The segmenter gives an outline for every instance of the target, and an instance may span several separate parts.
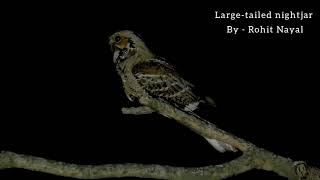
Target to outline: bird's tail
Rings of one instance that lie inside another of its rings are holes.
[[[236,152],[237,150],[237,149],[228,144],[225,143],[217,140],[215,139],[204,138],[216,149],[216,150],[222,153],[227,152],[225,151],[229,151]]]
[[[190,106],[192,109],[191,113],[201,119],[205,121],[216,120],[215,115],[214,116],[216,109],[216,105],[213,99],[207,96],[205,96],[202,100],[196,103],[190,104]],[[237,150],[237,149],[228,144],[225,143],[214,139],[205,138],[216,150],[222,153],[229,151],[234,152],[238,151]]]
[[[216,109],[216,105],[214,101],[214,100],[207,96],[204,96],[202,100],[195,102],[191,103],[184,108],[185,111],[194,116],[198,118],[203,121],[210,123],[210,120],[214,121],[212,122],[213,124],[216,119],[216,114],[215,116]],[[214,139],[205,138],[216,150],[222,153],[228,151],[235,152],[238,150],[237,149],[228,144],[225,143]]]

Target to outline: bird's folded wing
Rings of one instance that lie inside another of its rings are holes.
[[[194,91],[193,85],[188,82],[178,75],[173,66],[164,61],[157,59],[152,59],[147,61],[143,61],[137,64],[133,67],[132,72],[139,83],[148,94],[154,98],[157,98],[168,102],[173,105],[185,110],[193,111],[196,107],[199,102],[199,97]]]

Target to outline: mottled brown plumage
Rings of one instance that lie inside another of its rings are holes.
[[[166,102],[182,110],[195,116],[199,117],[195,110],[199,109],[200,104],[212,104],[197,94],[193,85],[181,77],[176,71],[174,67],[167,62],[160,58],[157,58],[147,47],[141,39],[131,31],[121,31],[111,35],[109,43],[114,55],[113,60],[116,65],[117,71],[122,80],[125,92],[129,100],[133,101],[136,99],[141,102],[141,98],[152,98]],[[210,139],[206,138],[207,141],[220,152],[231,151],[235,151],[235,149],[229,145],[218,141],[214,139]]]
[[[165,62],[157,59],[150,59],[150,60],[138,63],[133,67],[132,72],[135,77],[140,85],[145,89],[147,93],[153,97],[165,100],[178,107],[183,109],[190,104],[196,102],[200,101],[199,95],[196,95],[192,85],[179,76],[172,66]]]

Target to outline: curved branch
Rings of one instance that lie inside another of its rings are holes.
[[[197,177],[203,179],[222,179],[245,172],[255,167],[255,163],[250,156],[244,156],[225,164],[213,166],[200,167],[190,168],[154,165],[128,164],[118,164],[98,165],[94,166],[90,165],[82,165],[70,164],[27,155],[18,154],[11,152],[6,152],[2,151],[0,155],[0,169],[11,168],[21,168],[30,170],[43,172],[56,175],[76,178],[81,179],[95,179],[117,177],[135,177],[161,179],[189,179]]]
[[[263,150],[253,150],[232,161],[220,165],[201,167],[188,168],[182,167],[175,167],[162,165],[120,164],[96,165],[79,165],[49,160],[43,158],[9,152],[4,151],[0,153],[0,169],[13,168],[20,168],[47,173],[60,176],[71,177],[79,179],[96,179],[118,177],[135,177],[161,179],[175,179],[179,180],[196,179],[206,180],[219,179],[223,179],[243,173],[252,169],[261,169],[275,172],[290,179],[320,179],[320,170],[306,165],[305,163],[299,162],[293,162],[292,160],[280,157]]]
[[[221,165],[191,168],[179,167],[174,167],[162,165],[121,164],[97,165],[99,166],[85,165],[80,165],[64,163],[32,156],[18,154],[10,152],[1,152],[0,157],[0,169],[13,168],[20,168],[48,173],[56,175],[71,177],[81,179],[95,179],[117,177],[135,177],[161,179],[182,179],[186,180],[197,179],[205,180],[214,179],[223,179],[232,176],[254,169],[260,169],[268,171],[272,171],[280,175],[293,180],[313,180],[320,179],[320,169],[310,166],[305,163],[300,161],[296,161],[276,155],[266,150],[257,147],[251,143],[246,141],[220,129],[208,122],[200,120],[196,117],[179,110],[172,106],[157,100],[152,100],[145,98],[141,98],[140,101],[146,107],[136,108],[127,108],[123,110],[127,114],[145,114],[150,112],[156,112],[170,118],[174,119],[183,125],[189,128],[202,136],[216,139],[231,145],[237,148],[243,152],[242,156],[234,160]]]

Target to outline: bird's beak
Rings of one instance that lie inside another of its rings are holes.
[[[114,44],[111,45],[111,49],[113,53],[113,59],[114,63],[118,63],[116,62],[120,60],[118,59],[122,59],[129,53],[129,49],[126,47],[129,45],[124,46],[124,45],[122,46],[118,45],[114,43]]]

